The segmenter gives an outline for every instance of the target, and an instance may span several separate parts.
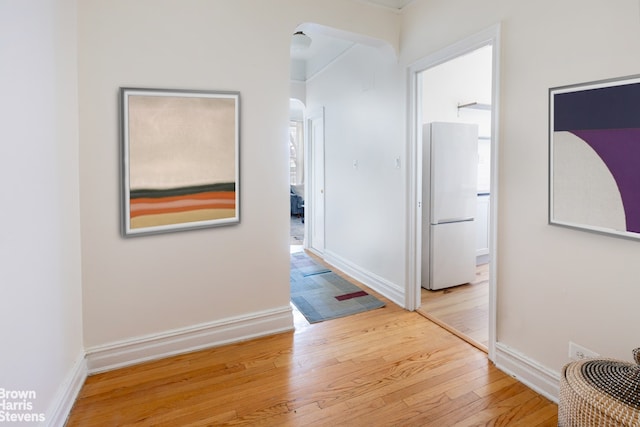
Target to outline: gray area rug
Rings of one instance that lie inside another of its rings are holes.
[[[293,216],[292,214],[290,222],[290,245],[302,245],[304,240],[304,223],[302,222],[303,218],[299,216]]]
[[[315,261],[304,252],[296,252],[291,254],[291,270],[290,274],[291,296],[292,302],[311,324],[383,307],[385,303],[342,278],[330,270]]]

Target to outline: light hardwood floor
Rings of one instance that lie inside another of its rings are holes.
[[[67,426],[206,426],[231,425],[298,426],[553,426],[557,426],[557,406],[494,367],[482,352],[416,313],[406,311],[386,300],[386,307],[364,313],[311,325],[294,309],[295,331],[169,358],[92,376],[88,378],[71,413]]]
[[[421,306],[418,312],[438,324],[463,338],[480,349],[486,352],[488,343],[488,298],[489,264],[482,264],[477,267],[475,281],[471,283],[437,291],[431,291],[421,288]]]

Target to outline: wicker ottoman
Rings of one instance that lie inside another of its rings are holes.
[[[640,426],[640,348],[633,351],[636,364],[610,359],[587,359],[567,364],[563,369],[560,384],[560,393],[558,419],[558,426],[565,427],[616,426]]]

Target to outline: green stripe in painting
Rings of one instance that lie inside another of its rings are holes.
[[[229,183],[224,183],[208,184],[196,186],[182,187],[167,189],[142,189],[130,190],[130,199],[141,198],[158,198],[174,196],[178,196],[208,192],[231,192],[235,191],[235,185],[234,181]]]

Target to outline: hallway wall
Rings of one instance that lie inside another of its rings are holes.
[[[640,275],[640,247],[639,242],[548,225],[548,90],[552,87],[635,74],[640,67],[640,57],[632,53],[640,49],[640,4],[635,0],[620,0],[614,7],[597,0],[556,2],[549,0],[538,2],[492,0],[481,4],[471,0],[431,0],[413,2],[403,13],[403,40],[401,61],[407,64],[493,25],[502,24],[500,83],[499,185],[497,271],[497,339],[501,349],[547,369],[553,378],[567,360],[568,342],[572,340],[607,357],[631,359],[631,349],[638,346],[636,331],[633,327],[640,319],[635,303],[640,297],[637,279]]]
[[[43,0],[38,2],[0,1],[0,167],[0,178],[3,184],[0,188],[0,219],[3,225],[0,234],[0,288],[2,292],[0,370],[0,390],[32,392],[36,398],[27,400],[32,410],[11,410],[11,403],[23,401],[4,394],[0,399],[2,420],[12,425],[10,416],[29,416],[58,426],[64,421],[66,396],[74,391],[73,377],[82,377],[84,352],[82,342],[81,265],[78,165],[77,39],[76,0]]]
[[[400,292],[404,292],[405,228],[406,199],[404,190],[406,173],[405,156],[404,69],[399,66],[395,57],[382,50],[357,44],[324,71],[307,83],[307,99],[309,109],[325,107],[325,217],[326,225],[325,252],[329,258],[346,261],[353,267],[386,283]]]
[[[79,76],[83,302],[86,346],[91,350],[100,351],[188,328],[209,326],[278,315],[279,327],[292,327],[291,319],[281,321],[289,311],[288,199],[285,190],[288,186],[289,42],[295,28],[303,22],[315,22],[383,39],[395,47],[399,40],[399,16],[388,11],[355,2],[298,0],[259,1],[251,0],[172,1],[168,0],[84,0],[79,3]],[[125,239],[119,236],[119,157],[117,92],[120,86],[160,88],[234,90],[241,91],[240,169],[240,225]]]

